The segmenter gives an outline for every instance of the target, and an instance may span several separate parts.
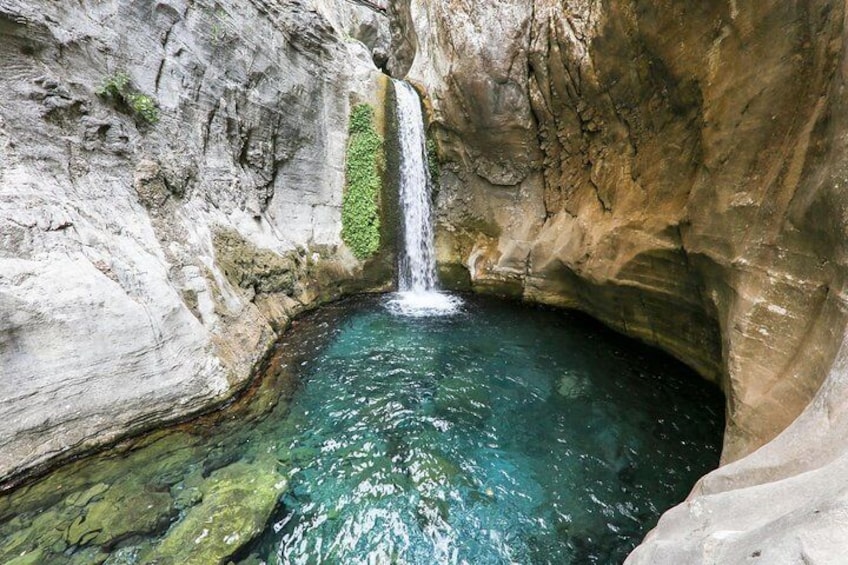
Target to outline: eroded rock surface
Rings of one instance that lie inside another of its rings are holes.
[[[236,391],[290,313],[362,280],[362,268],[338,241],[346,120],[351,101],[375,101],[376,64],[409,76],[427,90],[442,164],[437,247],[444,275],[479,290],[583,309],[627,332],[665,348],[722,385],[729,398],[724,467],[703,479],[686,503],[669,512],[631,560],[638,563],[841,562],[846,534],[844,360],[846,206],[845,5],[835,0],[662,2],[642,0],[552,0],[347,2],[340,0],[46,2],[0,1],[0,283],[0,477],[197,409]],[[153,125],[127,103],[98,96],[95,91],[119,73],[127,73],[134,92],[149,97],[159,110]],[[154,526],[173,509],[163,496],[158,513],[116,531],[116,537]]]
[[[846,508],[834,465],[846,448],[836,429],[822,442],[814,426],[791,425],[824,383],[824,391],[842,377],[835,360],[846,325],[846,144],[844,3],[831,0],[750,3],[718,1],[691,3],[632,0],[581,1],[423,2],[410,3],[418,51],[409,75],[431,95],[433,127],[443,161],[438,207],[438,252],[443,274],[457,285],[585,310],[623,331],[665,348],[723,386],[728,398],[728,420],[723,461],[731,464],[705,479],[689,501],[690,514],[682,507],[670,513],[634,560],[646,563],[735,563],[758,557],[744,547],[784,539],[768,550],[772,564],[830,557],[845,529],[834,518]],[[842,409],[817,399],[804,414],[832,431]],[[814,501],[831,500],[826,521],[812,527]],[[817,475],[800,477],[797,448],[804,445],[805,460]],[[783,495],[805,483],[816,496]],[[769,497],[782,498],[781,504],[765,510]],[[809,549],[818,538],[831,540],[815,550]]]
[[[389,47],[388,18],[379,6],[335,0],[189,2],[183,0],[64,3],[0,0],[0,201],[0,421],[0,481],[52,459],[197,410],[230,396],[246,382],[254,365],[295,311],[350,290],[378,286],[385,281],[355,260],[339,239],[348,113],[352,103],[376,103],[381,77],[374,64]],[[106,83],[119,84],[123,75],[128,81],[125,98],[97,95]],[[155,120],[143,113],[143,103],[153,103]]]

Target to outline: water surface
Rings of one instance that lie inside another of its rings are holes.
[[[697,478],[718,463],[723,401],[718,393],[683,366],[664,356],[620,337],[579,316],[475,299],[459,315],[421,319],[392,315],[379,305],[365,305],[343,323],[322,353],[302,368],[306,385],[295,400],[278,455],[292,464],[291,485],[276,519],[254,551],[269,563],[614,563],[622,561],[664,510],[683,499]]]
[[[236,563],[470,563],[620,563],[666,509],[683,499],[697,478],[718,464],[723,412],[721,395],[687,368],[656,351],[627,340],[578,315],[470,297],[455,315],[425,318],[395,315],[379,297],[335,304],[298,322],[281,343],[268,375],[252,393],[231,408],[174,429],[160,431],[106,453],[77,462],[0,499],[0,563],[204,564],[230,560]]]

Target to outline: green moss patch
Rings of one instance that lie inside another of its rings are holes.
[[[438,146],[435,140],[431,137],[429,137],[426,142],[427,158],[427,164],[429,171],[430,179],[434,186],[438,187],[440,183],[440,163],[438,151]]]
[[[383,141],[376,131],[374,124],[374,112],[372,107],[366,104],[361,104],[354,107],[351,114],[349,128],[350,137],[347,149],[346,162],[346,184],[342,212],[342,239],[361,261],[373,255],[380,248],[380,233],[379,196],[381,185],[379,170],[379,161],[383,145]]]
[[[159,111],[154,99],[137,91],[131,84],[129,76],[122,72],[118,72],[113,75],[107,77],[97,91],[99,96],[112,100],[121,107],[129,111],[139,120],[151,124],[159,122]]]
[[[213,235],[213,245],[215,249],[217,262],[224,272],[230,283],[237,287],[251,289],[257,293],[283,293],[289,295],[294,293],[296,263],[290,255],[282,256],[269,249],[261,249],[243,239],[239,233],[231,229],[220,229]]]
[[[238,462],[214,472],[199,487],[202,501],[188,511],[181,521],[174,526],[152,553],[141,560],[146,565],[211,565],[227,563],[229,558],[261,532],[277,504],[279,497],[287,489],[287,479],[277,472],[277,463],[272,457],[264,457],[252,463]]]

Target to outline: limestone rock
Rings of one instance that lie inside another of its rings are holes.
[[[191,508],[186,515],[166,536],[151,554],[142,559],[143,563],[154,565],[186,564],[208,565],[222,563],[263,530],[281,495],[287,487],[287,480],[276,472],[276,462],[272,457],[267,460],[251,464],[239,462],[214,472],[202,485],[203,499],[200,504]]]
[[[66,543],[70,546],[97,545],[108,549],[124,539],[138,535],[153,534],[165,529],[175,514],[173,501],[170,495],[164,492],[151,492],[142,485],[134,481],[122,481],[112,487],[102,500],[90,504],[85,503],[86,509],[70,525],[64,535]]]
[[[0,0],[0,80],[4,94],[0,102],[0,421],[0,482],[50,461],[199,410],[226,399],[244,385],[254,365],[294,312],[355,287],[380,286],[343,246],[339,237],[348,115],[353,102],[376,103],[377,83],[384,78],[372,62],[372,50],[386,50],[390,38],[384,9],[335,0],[189,2],[185,0],[64,3]],[[240,259],[255,268],[249,290],[227,276],[216,249],[214,233],[236,234],[247,254]],[[157,111],[157,123],[145,123],[96,92],[121,76]],[[298,259],[290,270],[291,254],[321,253],[320,267]],[[296,279],[318,273],[321,283]]]
[[[847,443],[835,429],[823,442],[820,429],[800,423],[809,419],[830,431],[841,418],[841,404],[810,401],[840,380],[838,354],[846,327],[846,246],[848,193],[844,3],[835,0],[677,3],[640,0],[460,2],[410,1],[415,57],[409,74],[430,96],[432,127],[444,164],[437,204],[437,252],[442,271],[461,282],[464,269],[473,289],[584,310],[620,330],[662,347],[721,385],[728,397],[723,468],[705,478],[687,503],[669,512],[632,560],[639,563],[841,562],[844,558],[844,489],[837,480]]]
[[[842,6],[834,2],[765,4],[732,10],[722,1],[672,9],[638,1],[561,2],[538,0],[530,2],[412,4],[419,50],[410,77],[422,83],[432,98],[434,128],[447,169],[439,195],[438,255],[446,270],[465,265],[476,288],[588,311],[608,323],[672,352],[724,387],[729,396],[729,424],[724,458],[728,462],[754,450],[785,428],[811,400],[837,348],[831,329],[844,326],[840,285],[844,270],[841,248],[819,223],[822,203],[842,200],[841,148],[834,143],[840,100],[833,74],[839,61]],[[838,204],[833,210],[833,234],[842,231]]]

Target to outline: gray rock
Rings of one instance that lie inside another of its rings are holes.
[[[232,285],[217,263],[212,234],[228,229],[266,257],[312,246],[331,251],[325,262],[341,280],[359,278],[363,270],[339,240],[348,111],[354,101],[376,102],[378,73],[369,54],[388,45],[388,19],[379,11],[337,0],[187,2],[183,0],[62,3],[0,0],[0,177],[0,421],[0,480],[126,434],[191,413],[231,396],[246,382],[255,363],[293,312],[327,296],[313,290],[309,295],[270,292],[257,307],[253,290]],[[128,97],[104,97],[96,92],[122,72],[128,77],[127,92],[154,103],[159,117],[151,124]]]

